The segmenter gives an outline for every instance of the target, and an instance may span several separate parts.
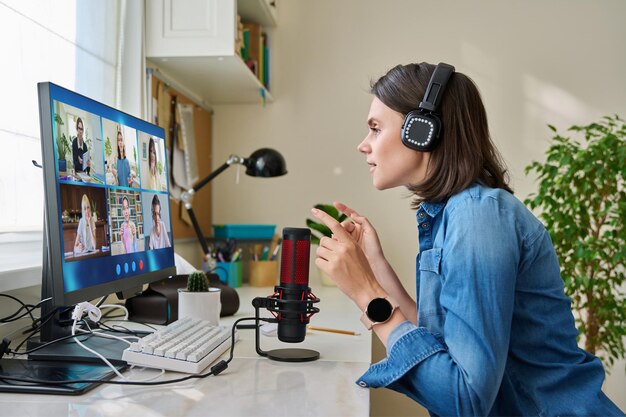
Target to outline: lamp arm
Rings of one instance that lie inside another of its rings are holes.
[[[188,190],[181,193],[180,199],[182,200],[192,222],[196,235],[204,253],[205,257],[209,254],[209,249],[203,232],[192,209],[192,199],[194,194],[208,183],[233,164],[237,163],[241,164],[245,164],[245,159],[235,155],[231,155],[226,162]]]
[[[196,192],[199,190],[229,167],[231,165],[236,163],[243,164],[245,160],[244,158],[234,155],[230,155],[227,161],[218,168],[209,174],[209,175],[193,186],[193,191]]]
[[[199,242],[202,248],[204,254],[206,258],[209,253],[209,249],[205,238],[201,228],[190,204],[186,204],[185,206],[189,216],[191,220],[196,234]]]

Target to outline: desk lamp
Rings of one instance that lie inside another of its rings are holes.
[[[281,154],[275,150],[270,148],[262,148],[253,152],[247,159],[236,155],[231,155],[226,162],[188,190],[181,193],[181,198],[189,215],[206,259],[209,253],[209,249],[203,233],[192,209],[192,200],[194,194],[233,164],[240,164],[245,166],[247,175],[255,177],[272,177],[281,176],[287,173],[285,160]]]

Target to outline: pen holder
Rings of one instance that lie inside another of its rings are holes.
[[[240,287],[242,283],[242,264],[241,260],[236,262],[217,262],[217,266],[214,272],[218,275],[221,282],[227,285],[232,288]]]
[[[278,277],[278,263],[277,259],[272,261],[250,261],[248,273],[250,286],[255,287],[272,287],[277,285]]]

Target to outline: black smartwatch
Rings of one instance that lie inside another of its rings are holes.
[[[368,304],[361,317],[361,322],[369,331],[374,325],[387,322],[391,317],[398,306],[394,301],[389,298],[373,298]]]

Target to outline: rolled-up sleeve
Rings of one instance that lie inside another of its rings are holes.
[[[391,334],[388,340],[388,354],[387,358],[371,366],[365,374],[361,377],[357,383],[363,387],[384,387],[394,382],[405,374],[409,370],[437,352],[444,351],[445,347],[442,343],[424,328],[418,327],[407,321],[398,325]]]
[[[403,393],[425,406],[430,412],[439,415],[487,415],[492,407],[499,389],[506,364],[514,302],[515,284],[520,256],[520,242],[516,236],[515,220],[498,206],[498,202],[494,200],[475,204],[468,202],[447,215],[450,226],[447,230],[442,255],[441,276],[436,278],[442,281],[439,302],[445,315],[442,334],[405,322],[397,326],[389,337],[387,358],[373,365],[357,382],[361,386],[386,387]]]

